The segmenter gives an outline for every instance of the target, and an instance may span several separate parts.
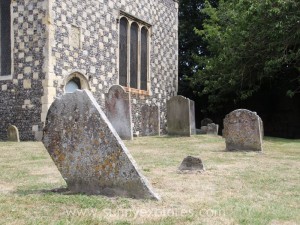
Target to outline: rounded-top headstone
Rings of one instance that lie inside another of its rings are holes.
[[[226,150],[232,151],[233,150],[243,150],[262,151],[263,128],[263,124],[261,118],[254,112],[244,109],[239,109],[232,112],[227,115],[224,120],[224,125],[223,136],[226,141]]]
[[[19,132],[17,127],[13,125],[9,125],[7,132],[8,140],[8,141],[15,142],[20,142],[19,136]]]
[[[132,140],[133,138],[132,123],[131,104],[131,100],[130,93],[126,93],[122,86],[118,85],[114,85],[112,86],[111,86],[107,94],[105,94],[105,100],[106,114],[109,120],[117,132],[120,137],[124,140]]]

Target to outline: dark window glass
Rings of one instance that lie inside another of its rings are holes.
[[[130,31],[130,87],[135,88],[137,88],[137,80],[138,62],[138,27],[137,23],[132,23]]]
[[[143,90],[147,90],[147,83],[148,65],[148,31],[144,26],[141,31],[141,84],[140,88]]]
[[[119,50],[119,84],[123,86],[127,86],[127,52],[128,52],[127,48],[127,43],[128,37],[127,33],[128,23],[127,19],[123,17],[120,21],[120,31]]]
[[[1,22],[1,36],[0,34],[1,42],[0,46],[1,48],[1,57],[0,55],[1,61],[1,73],[0,75],[10,75],[11,73],[11,37],[10,32],[11,34],[10,13],[10,4],[11,0],[1,0],[0,18]]]

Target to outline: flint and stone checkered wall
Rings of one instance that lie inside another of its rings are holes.
[[[40,139],[43,126],[41,119],[41,97],[43,93],[43,88],[42,81],[45,77],[45,71],[42,69],[45,62],[44,48],[46,43],[46,19],[47,4],[45,0],[24,0],[20,1],[11,1],[11,19],[13,25],[11,29],[13,68],[11,77],[4,80],[0,75],[0,139],[7,139],[7,129],[9,124],[17,126],[20,132],[20,139],[25,140]]]
[[[104,110],[104,98],[110,87],[118,82],[118,73],[119,19],[121,11],[151,25],[150,50],[150,87],[149,94],[142,94],[132,93],[132,110],[134,133],[140,132],[141,105],[146,104],[155,104],[159,106],[161,111],[161,125],[162,133],[166,132],[166,101],[177,93],[178,53],[178,21],[177,17],[178,11],[178,4],[172,0],[93,0],[84,1],[74,0],[25,0],[25,1],[12,1],[13,17],[13,69],[12,79],[3,81],[0,80],[0,113],[1,117],[0,132],[0,139],[5,139],[7,126],[11,123],[19,128],[21,140],[41,139],[42,130],[47,111],[54,98],[64,93],[64,87],[69,76],[75,72],[82,74],[90,90]]]

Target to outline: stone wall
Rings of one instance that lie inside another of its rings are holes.
[[[177,17],[178,9],[177,3],[172,0],[155,0],[151,1],[143,0],[137,1],[127,0],[121,1],[117,0],[105,1],[53,1],[53,24],[55,25],[54,40],[51,45],[52,51],[52,58],[54,75],[57,82],[55,86],[58,96],[64,93],[64,81],[72,72],[77,71],[83,74],[87,79],[89,83],[91,91],[104,110],[105,95],[111,86],[118,83],[118,76],[119,70],[118,66],[119,26],[120,11],[124,12],[146,23],[151,25],[150,52],[150,85],[151,89],[145,94],[136,91],[131,93],[132,102],[133,132],[136,133],[141,131],[140,123],[141,115],[141,106],[144,104],[155,104],[161,107],[161,124],[162,132],[165,132],[166,122],[166,100],[177,94],[177,84],[178,56],[177,47],[178,38],[177,31],[178,21]],[[69,37],[75,38],[76,44]]]
[[[86,81],[84,87],[90,90],[104,110],[105,102],[105,95],[111,86],[118,83],[118,56],[119,24],[120,12],[123,12],[145,22],[151,26],[150,50],[150,89],[146,92],[140,92],[136,90],[131,93],[132,98],[133,132],[140,132],[141,104],[158,105],[161,111],[161,130],[164,134],[166,130],[166,101],[171,97],[177,94],[178,54],[178,3],[172,0],[155,0],[151,1],[145,0],[136,1],[130,0],[98,0],[82,1],[68,0],[64,1],[56,0],[26,0],[22,1],[12,1],[13,45],[13,68],[12,79],[0,80],[0,139],[6,139],[6,130],[10,123],[18,127],[21,140],[40,140],[47,112],[55,97],[60,96],[64,93],[64,86],[72,73],[82,74],[80,78]]]
[[[45,72],[44,68],[45,58],[47,11],[48,4],[46,0],[26,0],[22,1],[12,1],[11,5],[12,19],[13,26],[11,30],[12,44],[13,48],[12,53],[12,61],[13,67],[11,76],[7,77],[0,77],[0,114],[1,118],[0,127],[0,140],[7,140],[7,129],[9,124],[15,125],[20,130],[20,140],[31,140],[37,138],[42,134],[38,131],[42,129],[43,125],[41,122],[41,98],[43,91],[42,81],[45,77]]]

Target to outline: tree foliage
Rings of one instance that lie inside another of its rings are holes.
[[[213,7],[207,0],[205,3],[205,7],[202,12],[207,16],[203,25],[203,29],[195,28],[196,34],[200,37],[208,44],[207,48],[210,53],[205,55],[197,54],[194,56],[200,69],[193,78],[193,84],[195,85],[197,93],[201,95],[208,95],[210,106],[210,110],[217,109],[219,105],[226,103],[226,101],[237,101],[246,99],[250,97],[264,85],[280,85],[281,80],[286,82],[285,92],[291,96],[299,92],[300,82],[300,0],[220,0],[217,8]]]
[[[200,10],[203,8],[205,0],[180,0],[179,3],[179,76],[180,88],[182,92],[187,92],[191,91],[188,78],[192,77],[196,70],[198,65],[193,57],[195,54],[199,55],[203,55],[207,54],[205,42],[202,37],[195,33],[195,28],[200,30],[203,29],[202,24],[206,15]],[[212,5],[216,5],[216,0],[211,0],[209,1]]]

